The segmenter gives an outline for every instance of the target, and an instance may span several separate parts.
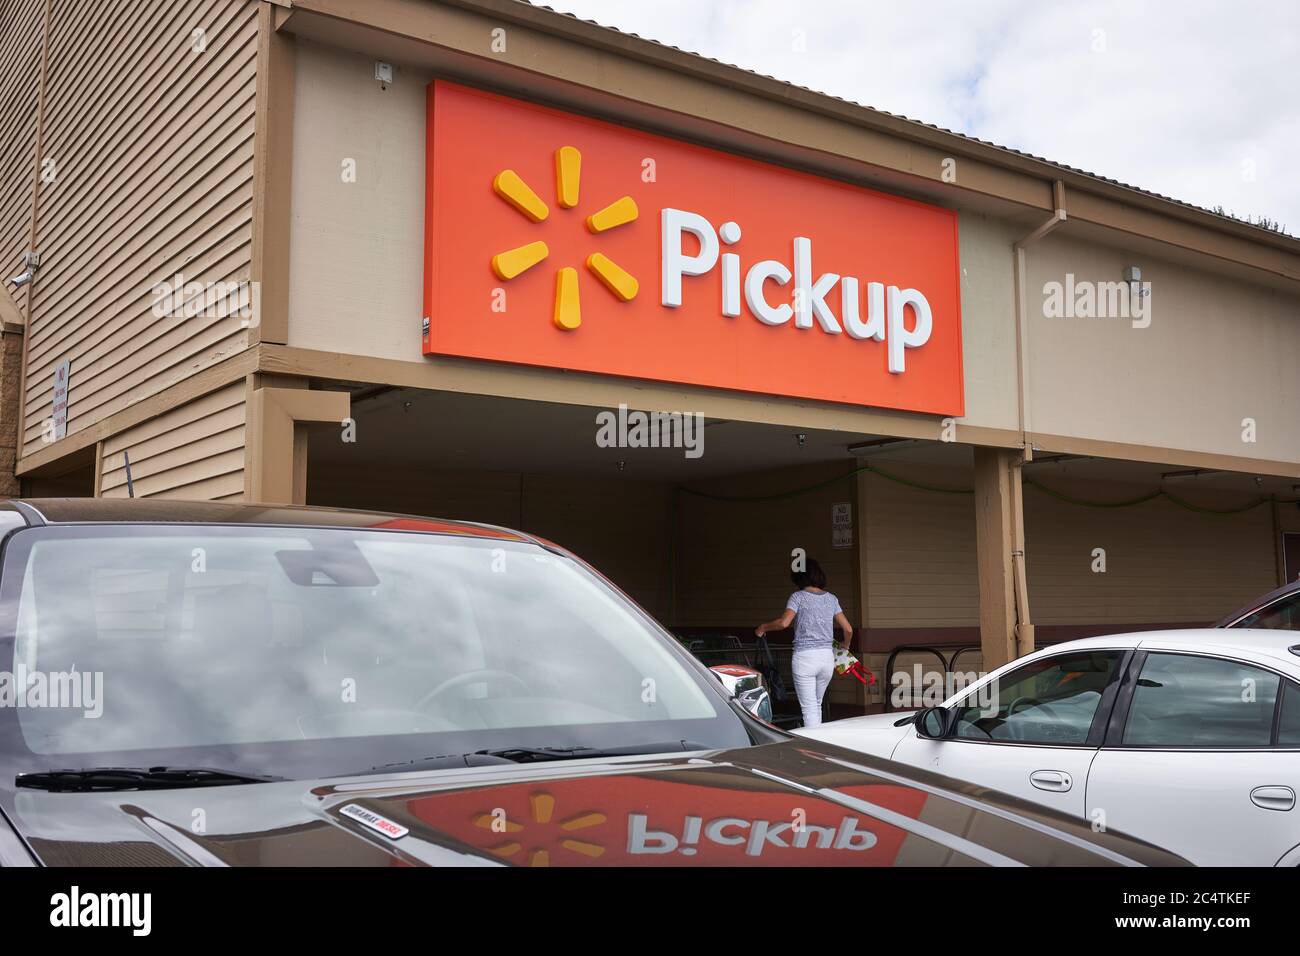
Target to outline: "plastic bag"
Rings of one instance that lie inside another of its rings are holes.
[[[874,673],[865,670],[857,657],[853,655],[846,645],[836,642],[833,643],[835,674],[842,676],[851,676],[866,686],[872,686],[877,682]]]

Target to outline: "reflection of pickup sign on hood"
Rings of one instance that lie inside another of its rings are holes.
[[[29,849],[0,833],[0,863],[7,865],[338,865],[711,866],[1182,865],[1182,859],[1120,835],[1092,833],[1086,825],[980,789],[809,741],[788,741],[727,752],[590,760],[351,778],[144,792],[60,793],[20,790],[7,811]],[[195,806],[204,808],[205,832],[193,832]]]

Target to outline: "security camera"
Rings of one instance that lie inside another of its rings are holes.
[[[20,287],[31,282],[33,279],[36,271],[41,264],[41,253],[34,251],[29,251],[24,253],[23,258],[23,263],[25,267],[25,271],[15,276],[10,280],[15,286]]]

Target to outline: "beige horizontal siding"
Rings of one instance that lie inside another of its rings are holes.
[[[801,548],[820,562],[827,574],[829,589],[836,594],[850,621],[857,621],[853,549],[832,549],[832,503],[852,501],[852,481],[846,478],[802,495],[744,502],[717,501],[682,493],[678,507],[678,624],[689,626],[751,627],[780,615],[793,588],[790,579],[792,549]],[[691,484],[695,489],[712,494],[739,497],[775,495],[821,483],[847,472],[853,464],[845,462],[790,468]]]
[[[1194,512],[1162,499],[1126,508],[1082,507],[1057,500],[1032,487],[1024,490],[1030,602],[1036,625],[1073,624],[1197,623],[1213,621],[1276,586],[1276,563],[1271,512],[1267,504],[1236,515],[1210,515]],[[1127,485],[1088,485],[1044,478],[1042,482],[1057,491],[1100,500],[1122,500],[1152,489]],[[1202,507],[1233,508],[1251,500],[1253,496],[1170,486],[1170,491]],[[1092,572],[1093,549],[1105,549],[1106,572]]]
[[[22,438],[25,453],[39,448],[51,407],[53,369],[62,361],[71,360],[68,434],[91,425],[247,346],[247,319],[238,315],[154,316],[154,287],[180,273],[187,283],[240,282],[250,277],[253,192],[253,143],[258,4],[253,0],[105,0],[95,5],[53,0],[43,154],[55,163],[56,180],[41,185],[38,216],[42,269],[33,293]],[[140,471],[140,488],[169,490],[181,479],[207,498],[212,469],[231,465],[204,446],[189,447],[189,454],[206,454],[188,473],[159,461],[162,478]],[[205,30],[206,50],[193,51],[193,30]]]
[[[915,488],[869,473],[865,485],[865,528],[870,626],[874,628],[921,627],[968,627],[979,625],[979,600],[973,500],[971,495],[942,493]],[[901,478],[944,488],[971,488],[970,472],[878,462],[880,468]]]
[[[654,615],[668,624],[668,573],[670,487],[660,483],[557,474],[553,475],[527,475],[523,485],[521,529],[559,543],[592,564]]]
[[[1215,619],[1277,584],[1271,510],[1265,505],[1239,515],[1205,515],[1159,500],[1124,508],[1096,508],[1067,503],[1029,486],[1024,492],[1028,586],[1032,619],[1039,626],[1206,622]],[[866,530],[871,627],[976,627],[979,623],[973,497],[923,491],[872,474],[867,480]],[[1053,490],[1084,499],[1115,502],[1151,491],[1154,486],[1078,480],[1045,475],[1040,480]],[[907,479],[950,488],[971,488],[969,473],[880,462],[880,467]],[[1233,508],[1252,496],[1179,487],[1170,490],[1207,508]],[[1093,548],[1106,549],[1106,573],[1091,571]]]
[[[237,382],[116,435],[102,443],[101,495],[105,497],[127,497],[125,454],[129,454],[135,497],[165,497],[210,500],[238,500],[242,499],[245,446],[245,385]]]
[[[0,0],[0,268],[6,278],[17,272],[23,253],[30,249],[32,194],[36,146],[43,24],[43,0]]]

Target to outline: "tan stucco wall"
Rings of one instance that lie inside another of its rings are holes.
[[[1266,287],[1109,246],[1080,242],[1068,235],[1068,225],[1028,250],[1027,280],[1029,431],[1270,460],[1300,461],[1300,295],[1288,296]],[[1151,324],[1140,329],[1124,318],[1047,318],[1043,316],[1044,283],[1065,281],[1066,273],[1095,282],[1118,282],[1129,264],[1140,266],[1143,280],[1151,283]],[[1257,442],[1242,442],[1242,419],[1253,418],[1257,425]]]
[[[959,243],[961,276],[964,385],[966,398],[966,413],[960,422],[975,426],[1009,429],[1018,428],[1017,413],[1013,252],[1012,246],[1021,230],[1002,220],[972,211],[959,212]]]
[[[296,53],[290,258],[289,344],[306,348],[348,352],[409,361],[419,359],[423,301],[425,88],[431,77],[397,66],[394,83],[385,91],[373,78],[373,58],[344,53],[300,40]],[[355,160],[356,182],[343,182],[344,161]]]

